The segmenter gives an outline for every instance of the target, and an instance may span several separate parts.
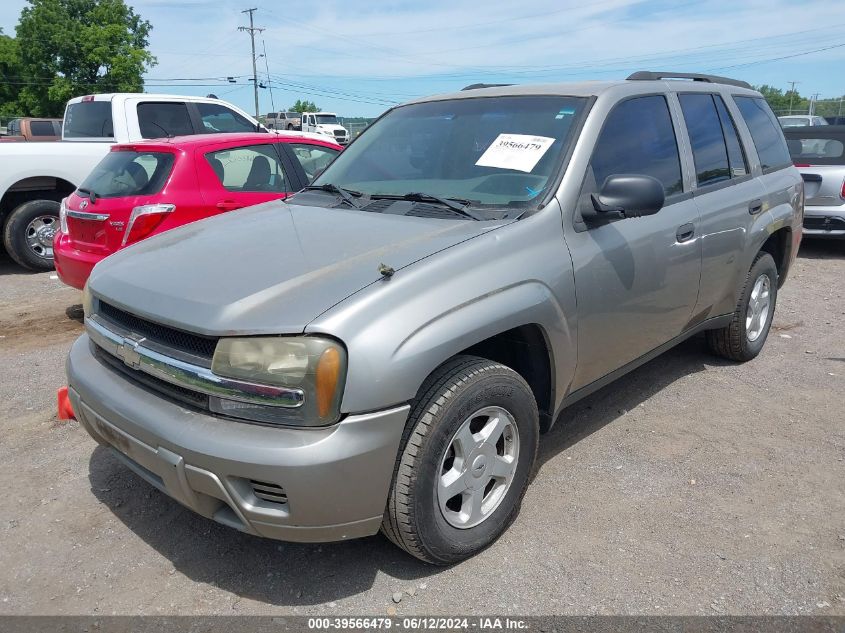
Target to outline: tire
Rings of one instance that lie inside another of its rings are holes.
[[[288,124],[287,126],[287,130],[290,131],[294,129],[294,126],[292,124]]]
[[[20,205],[12,211],[5,224],[3,235],[3,242],[7,252],[15,262],[27,269],[38,271],[53,270],[53,236],[59,228],[59,203],[51,200],[33,200]]]
[[[756,257],[746,279],[730,324],[724,328],[707,331],[706,336],[709,349],[713,354],[731,360],[742,362],[751,360],[759,354],[765,344],[771,325],[776,305],[778,286],[778,272],[773,258],[769,253],[761,252]],[[763,316],[760,301],[753,298],[755,294],[768,290],[768,300]],[[757,309],[752,309],[752,314],[760,315],[749,323],[749,305],[753,301]]]
[[[413,403],[399,453],[381,531],[395,544],[420,560],[437,565],[448,565],[473,556],[494,542],[509,526],[517,515],[536,457],[539,434],[539,414],[532,391],[520,375],[504,365],[478,357],[458,356],[441,366],[427,379]],[[458,488],[440,489],[445,477],[451,473]],[[510,469],[510,475],[492,477],[493,468]],[[473,499],[482,499],[477,514]],[[466,480],[474,489],[462,489]],[[455,496],[447,499],[453,490],[460,490]]]

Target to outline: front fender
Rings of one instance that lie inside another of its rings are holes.
[[[575,300],[571,261],[562,236],[559,208],[556,204],[535,215],[499,228],[422,260],[364,289],[309,324],[305,332],[328,333],[344,341],[348,349],[349,367],[341,410],[348,413],[377,410],[413,399],[427,376],[447,359],[486,339],[519,326],[535,324],[542,329],[551,351],[555,409],[570,384],[576,361]]]

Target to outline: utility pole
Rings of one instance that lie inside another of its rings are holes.
[[[253,18],[253,14],[258,8],[253,8],[242,11],[242,13],[249,13],[250,27],[238,27],[238,31],[246,31],[250,33],[251,40],[252,62],[253,73],[254,93],[255,117],[259,118],[259,109],[258,86],[255,47],[255,32],[262,32],[266,29],[254,27]]]
[[[816,93],[811,96],[809,107],[808,115],[813,116],[815,113],[816,107],[816,103],[821,93]]]
[[[792,106],[793,104],[793,100],[795,93],[795,85],[800,82],[796,81],[793,81],[789,82],[791,85],[790,93],[789,110],[789,112],[790,116],[793,112]]]

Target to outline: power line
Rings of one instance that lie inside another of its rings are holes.
[[[265,68],[267,76],[271,103],[271,108],[274,113],[276,111],[273,96],[272,85],[270,81],[270,77],[268,59],[266,52],[266,45],[264,40],[262,38],[262,44],[263,54],[265,61]]]

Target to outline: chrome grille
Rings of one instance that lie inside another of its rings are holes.
[[[99,315],[131,332],[142,336],[156,343],[191,354],[209,359],[213,357],[218,338],[199,335],[149,321],[100,300],[97,310]]]

